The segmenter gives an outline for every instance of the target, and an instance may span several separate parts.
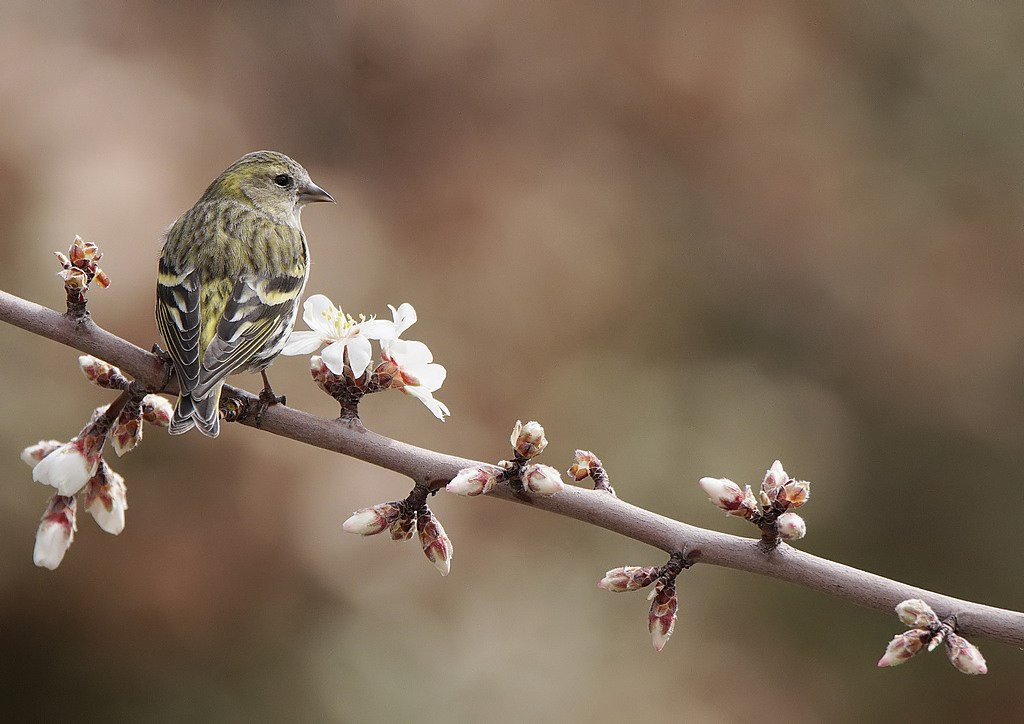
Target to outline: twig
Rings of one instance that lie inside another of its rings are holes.
[[[626,503],[608,492],[569,486],[553,497],[517,497],[507,484],[498,487],[488,496],[527,505],[598,526],[671,553],[683,552],[688,562],[712,564],[772,577],[823,592],[865,607],[891,613],[899,602],[916,597],[927,601],[942,619],[955,614],[958,631],[969,636],[981,636],[1019,647],[1024,646],[1024,613],[978,604],[911,586],[806,553],[783,543],[770,552],[762,551],[757,540],[707,530],[674,520]],[[413,446],[337,420],[329,420],[280,405],[269,408],[261,422],[261,430],[346,455],[398,472],[434,490],[444,486],[460,469],[482,463]],[[159,388],[165,377],[163,363],[158,357],[100,328],[91,320],[78,323],[57,312],[0,290],[0,320],[95,356],[117,366],[151,389]],[[256,405],[257,395],[226,385],[225,390]],[[242,423],[254,427],[251,416]],[[173,380],[167,391],[174,392]]]

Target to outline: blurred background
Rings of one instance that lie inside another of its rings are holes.
[[[450,375],[437,395],[454,413],[444,425],[402,394],[375,395],[361,406],[369,428],[418,445],[486,461],[507,456],[507,435],[516,418],[541,420],[551,442],[543,461],[565,470],[578,446],[597,452],[622,498],[687,522],[748,536],[753,532],[710,506],[695,481],[707,474],[756,485],[773,459],[815,486],[801,549],[952,595],[1017,609],[1024,606],[1020,512],[1024,453],[1024,62],[1024,4],[862,3],[439,1],[175,4],[6,0],[0,25],[0,288],[55,308],[64,304],[53,253],[79,235],[100,245],[112,287],[89,294],[97,323],[147,349],[157,338],[151,307],[161,233],[227,164],[251,149],[274,148],[295,157],[339,203],[308,208],[303,219],[314,260],[307,293],[325,293],[348,311],[388,316],[387,303],[413,302],[421,320],[406,336],[426,341]],[[345,535],[339,526],[352,510],[407,494],[408,479],[297,443],[228,425],[216,441],[149,430],[139,451],[110,463],[127,478],[130,508],[125,533],[111,538],[82,513],[77,540],[55,573],[32,566],[33,536],[48,495],[17,457],[35,440],[72,437],[109,394],[83,381],[74,351],[0,324],[4,377],[0,443],[0,714],[6,720],[202,722],[579,721],[1021,721],[1024,654],[979,638],[991,673],[968,679],[934,652],[893,671],[874,668],[889,639],[903,628],[897,619],[760,577],[698,566],[680,578],[680,619],[665,651],[651,649],[643,594],[608,595],[594,586],[608,567],[664,563],[663,554],[596,528],[497,501],[438,496],[431,503],[456,546],[451,576],[442,580],[414,544]],[[304,358],[279,358],[270,376],[291,405],[331,418],[338,408],[311,384]],[[255,391],[258,376],[233,379]]]

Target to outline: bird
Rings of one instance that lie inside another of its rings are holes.
[[[257,411],[257,425],[268,405],[284,401],[273,394],[265,369],[281,351],[293,327],[309,271],[309,252],[299,219],[302,206],[315,202],[334,202],[333,196],[312,181],[304,167],[280,152],[263,150],[247,153],[229,166],[210,184],[195,205],[179,217],[164,234],[156,288],[156,322],[180,390],[169,427],[170,434],[182,434],[195,427],[211,439],[219,435],[219,402],[226,377],[237,372],[260,371],[264,385]]]

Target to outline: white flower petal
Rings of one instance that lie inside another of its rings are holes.
[[[290,335],[285,345],[282,350],[281,354],[289,356],[296,355],[310,354],[317,350],[323,343],[323,338],[319,333],[311,331],[293,331]]]
[[[85,486],[88,481],[95,473],[98,466],[98,457],[95,465],[91,465],[86,456],[72,443],[67,443],[48,455],[33,468],[33,480],[55,487],[60,495],[69,496],[74,495]]]
[[[371,345],[368,339],[357,336],[349,339],[347,344],[348,358],[354,376],[358,378],[362,376],[370,364],[372,355]]]
[[[357,326],[359,336],[369,339],[382,340],[389,340],[397,337],[396,328],[394,323],[387,320],[372,319],[359,323]]]
[[[440,401],[433,398],[431,392],[421,387],[413,386],[406,386],[401,388],[404,393],[417,399],[423,403],[438,419],[444,421],[445,416],[450,416],[450,412],[446,405]]]
[[[303,305],[303,321],[312,329],[324,335],[330,335],[334,330],[334,326],[331,320],[337,310],[329,298],[321,294],[315,294],[306,299]]]
[[[333,373],[341,376],[344,372],[344,354],[347,343],[347,340],[339,340],[327,346],[321,353],[321,358],[326,367]]]
[[[440,388],[446,378],[446,370],[442,365],[436,364],[430,364],[425,367],[419,369],[418,379],[421,386],[433,392]]]
[[[403,332],[417,322],[417,315],[415,309],[410,303],[406,302],[401,304],[397,309],[393,305],[388,305],[392,313],[395,327],[395,338],[399,337]]]
[[[37,531],[33,555],[33,561],[36,566],[54,570],[59,566],[72,542],[72,538],[69,527],[62,522],[51,520],[44,520],[40,525]]]

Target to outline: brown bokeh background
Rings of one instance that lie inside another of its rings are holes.
[[[401,394],[378,395],[362,405],[367,426],[408,442],[479,459],[500,459],[515,418],[542,420],[552,441],[544,461],[565,470],[576,446],[598,452],[623,498],[688,522],[750,535],[707,504],[695,481],[706,474],[755,483],[775,458],[815,487],[803,549],[949,594],[1021,609],[1024,314],[1024,5],[937,3],[472,2],[43,3],[9,0],[0,11],[0,287],[51,307],[63,304],[52,253],[78,234],[101,245],[113,286],[90,294],[99,324],[147,348],[154,340],[153,281],[161,231],[238,155],[263,147],[295,156],[339,202],[303,214],[314,262],[307,293],[323,292],[350,311],[387,315],[386,303],[413,302],[421,317],[408,336],[426,341],[450,375],[438,395],[454,412],[444,425]],[[599,529],[499,502],[439,495],[432,503],[456,545],[451,576],[442,580],[414,545],[345,535],[339,526],[351,510],[406,494],[409,481],[358,462],[229,425],[217,441],[150,430],[139,451],[111,463],[129,482],[128,528],[115,539],[82,516],[77,540],[56,573],[32,566],[33,535],[47,496],[17,455],[38,438],[69,438],[109,395],[84,383],[74,352],[0,324],[4,377],[0,440],[5,482],[0,491],[0,713],[5,720],[238,721],[710,721],[1021,720],[1022,652],[979,639],[992,673],[961,677],[936,652],[891,671],[873,666],[900,622],[788,584],[701,566],[682,576],[677,632],[661,654],[650,648],[643,594],[609,596],[593,585],[610,566],[663,563],[663,554]],[[303,358],[280,358],[271,376],[293,405],[330,417],[336,408],[310,383]]]

